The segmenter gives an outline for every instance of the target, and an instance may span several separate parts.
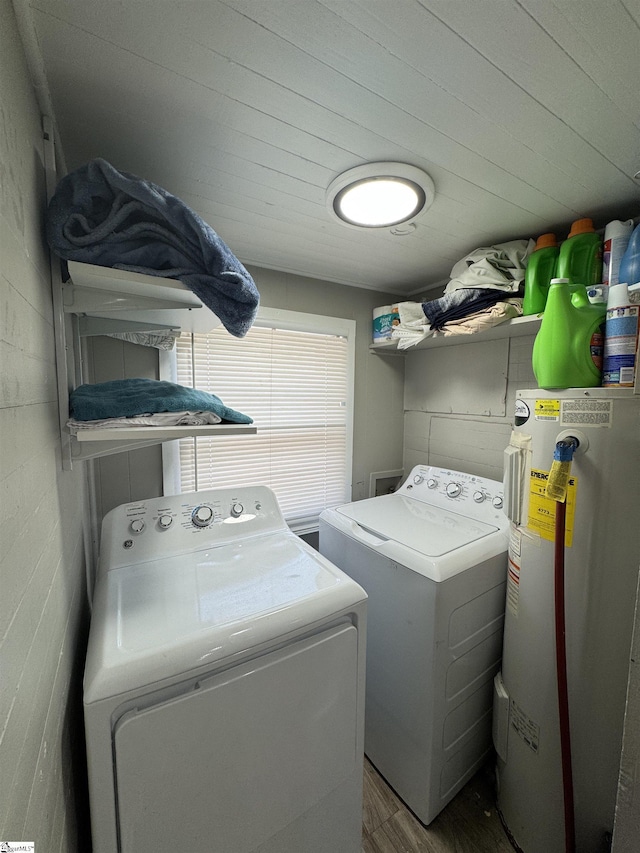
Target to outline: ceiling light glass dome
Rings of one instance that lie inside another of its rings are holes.
[[[327,206],[334,217],[344,224],[362,229],[387,228],[413,220],[427,210],[433,202],[435,191],[433,182],[427,174],[418,168],[404,164],[388,162],[380,162],[357,167],[340,175],[332,182],[327,191]]]

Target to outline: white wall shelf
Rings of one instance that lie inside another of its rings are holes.
[[[202,302],[178,280],[162,278],[84,263],[67,261],[71,281],[63,286],[65,311],[72,313],[92,313],[117,310],[128,310],[140,308],[189,308],[202,309]]]
[[[70,470],[74,462],[127,451],[185,437],[206,435],[217,436],[254,434],[258,431],[254,425],[228,423],[204,426],[138,427],[79,431],[77,435],[71,434],[67,424],[69,417],[69,398],[72,390],[84,383],[81,339],[86,336],[132,331],[186,330],[196,332],[207,332],[220,325],[220,320],[180,281],[71,261],[67,263],[69,278],[63,282],[61,260],[51,255],[51,276],[61,443],[63,469]],[[52,126],[49,118],[43,120],[47,191],[48,199],[52,197],[57,182]]]
[[[73,261],[68,261],[69,280],[62,284],[62,304],[64,313],[91,318],[101,318],[109,328],[109,332],[144,330],[152,331],[173,328],[196,332],[208,332],[221,324],[219,318],[203,304],[199,298],[180,281]]]
[[[480,341],[494,340],[536,334],[540,327],[542,315],[530,315],[512,319],[493,327],[474,334],[430,337],[425,338],[417,344],[405,349],[398,349],[396,340],[383,341],[370,344],[370,351],[379,355],[404,356],[415,351],[444,346],[450,346],[474,343]]]
[[[214,425],[199,426],[147,427],[138,427],[79,431],[76,436],[71,436],[71,451],[72,461],[79,461],[96,458],[155,445],[167,441],[188,437],[212,436],[217,437],[232,435],[249,435],[258,433],[254,425],[225,423]]]
[[[206,436],[211,435],[224,436],[242,434],[256,434],[256,427],[250,424],[221,423],[217,424],[197,426],[146,426],[113,428],[83,429],[78,430],[75,437],[80,442],[99,443],[105,441],[132,441],[145,440],[164,441],[184,437],[186,433],[191,436]]]

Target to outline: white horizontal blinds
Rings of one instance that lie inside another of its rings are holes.
[[[349,499],[347,490],[348,342],[344,336],[253,326],[245,338],[234,338],[221,328],[207,334],[183,334],[177,341],[177,382],[218,395],[226,405],[253,417],[258,430],[256,435],[183,439],[180,444],[181,492],[238,485],[263,484],[273,488],[288,524],[299,530],[314,526],[321,511]]]

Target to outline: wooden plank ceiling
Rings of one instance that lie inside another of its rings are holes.
[[[600,228],[610,219],[640,214],[640,128],[640,0],[224,0],[15,0],[34,27],[69,170],[97,156],[157,183],[184,200],[214,228],[244,263],[409,296],[443,283],[456,261],[476,247],[554,230],[564,239],[572,219],[590,215]],[[332,221],[325,207],[326,188],[339,173],[364,162],[396,159],[425,169],[435,181],[436,200],[413,234],[395,237],[386,229],[358,232]]]

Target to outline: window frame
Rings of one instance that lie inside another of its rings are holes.
[[[345,337],[347,344],[347,379],[345,475],[345,503],[352,501],[353,483],[353,433],[354,413],[356,320],[282,309],[267,308],[260,306],[253,325],[262,328],[272,328]],[[180,493],[180,477],[178,440],[162,443],[163,495],[174,495]],[[159,368],[160,379],[177,382],[177,360],[175,348],[170,351],[160,351]],[[290,525],[291,529],[300,534],[316,532],[318,528],[317,523],[312,525]]]

